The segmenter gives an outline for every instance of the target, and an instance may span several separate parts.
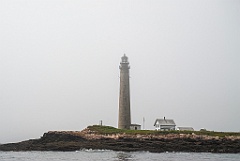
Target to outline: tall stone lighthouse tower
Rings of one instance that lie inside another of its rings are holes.
[[[128,57],[124,54],[125,55],[121,58],[122,60],[119,67],[120,69],[120,87],[119,104],[119,113],[118,128],[121,129],[130,129],[131,121],[130,104],[130,95],[129,78],[129,71],[130,67],[129,66]]]

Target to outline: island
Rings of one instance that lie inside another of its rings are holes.
[[[134,151],[141,151],[158,152],[156,153],[165,152],[200,152],[223,153],[240,153],[240,133],[234,132],[224,132],[202,131],[166,131],[144,130],[126,130],[114,128],[115,127],[94,125],[88,127],[81,131],[50,131],[43,134],[43,136],[38,139],[32,139],[16,143],[0,144],[0,151],[74,151],[86,149],[101,149],[117,151],[125,151],[129,152]]]

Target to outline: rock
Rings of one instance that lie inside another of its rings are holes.
[[[240,153],[240,138],[229,137],[221,138],[201,136],[191,135],[192,134],[184,135],[174,134],[161,136],[155,135],[128,135],[124,134],[102,135],[96,133],[86,129],[81,132],[75,132],[67,131],[69,132],[59,131],[52,131],[43,134],[43,136],[39,139],[29,140],[17,143],[5,144],[0,145],[0,150],[3,151],[63,151],[72,151],[84,149],[105,149],[119,151],[139,151],[162,152],[201,152],[224,153]]]

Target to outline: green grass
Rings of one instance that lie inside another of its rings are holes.
[[[138,135],[136,134],[145,135],[158,135],[175,134],[191,134],[193,133],[197,135],[217,136],[221,137],[230,136],[240,136],[240,133],[234,132],[223,132],[205,131],[178,131],[174,130],[170,131],[165,131],[147,130],[131,130],[119,129],[109,126],[104,126],[94,125],[92,126],[88,126],[88,128],[92,131],[94,131],[98,133],[99,134],[107,135],[110,134],[124,134],[122,133],[133,135]]]

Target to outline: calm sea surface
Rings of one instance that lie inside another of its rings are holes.
[[[0,152],[0,161],[91,161],[95,160],[106,161],[184,161],[188,160],[201,161],[240,161],[240,154],[222,154],[200,153],[160,153],[138,152],[117,152],[111,151],[91,150],[82,150],[84,151],[68,152]]]

